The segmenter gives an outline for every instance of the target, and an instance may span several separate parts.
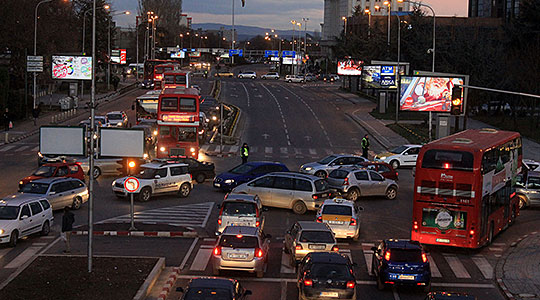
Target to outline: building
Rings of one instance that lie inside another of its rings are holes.
[[[185,27],[189,29],[191,29],[192,21],[192,17],[190,17],[186,14],[181,14],[180,17],[179,21],[179,25]]]
[[[520,4],[521,0],[469,0],[468,17],[491,18],[503,18],[507,21],[513,19],[519,15],[520,8]]]

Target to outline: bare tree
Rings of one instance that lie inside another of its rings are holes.
[[[144,16],[149,12],[153,12],[158,18],[156,23],[157,29],[157,45],[163,46],[172,45],[176,45],[178,40],[178,36],[181,31],[180,23],[182,10],[182,0],[138,0],[139,8],[139,14]]]

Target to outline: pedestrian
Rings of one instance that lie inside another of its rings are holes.
[[[125,69],[122,71],[123,82],[125,82],[126,81],[127,73]]]
[[[3,115],[3,120],[6,132],[9,131],[9,130],[12,126],[9,114],[9,111],[7,107]]]
[[[65,205],[64,209],[64,213],[62,217],[62,226],[61,231],[62,229],[61,236],[62,238],[66,244],[66,250],[64,250],[64,253],[69,253],[71,252],[70,245],[70,238],[71,232],[73,228],[73,224],[75,220],[74,218],[74,214],[71,212],[69,207]]]
[[[38,107],[34,107],[32,110],[32,114],[34,125],[35,127],[36,125],[36,123],[39,116],[39,109]]]
[[[362,156],[367,159],[368,159],[368,152],[370,144],[369,142],[369,138],[367,134],[365,134],[365,135],[361,142],[362,152]]]
[[[248,147],[247,143],[243,143],[243,144],[240,151],[241,151],[242,164],[248,163],[247,162],[249,154],[249,145]]]

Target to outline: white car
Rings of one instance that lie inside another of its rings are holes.
[[[336,238],[351,238],[357,241],[360,234],[360,212],[364,209],[355,205],[355,202],[348,200],[335,198],[337,199],[329,199],[324,202],[318,211],[316,217],[316,221],[320,223],[327,223],[334,233]]]
[[[257,77],[256,73],[253,71],[245,71],[238,74],[238,78],[243,79],[241,78],[245,78],[256,79]]]
[[[305,82],[305,78],[303,76],[297,75],[286,75],[285,80],[286,82],[293,83],[303,83]]]
[[[326,178],[332,170],[345,166],[350,166],[358,164],[368,160],[360,156],[351,155],[343,154],[337,154],[335,155],[330,155],[317,162],[306,163],[300,167],[300,172],[317,176],[322,178]]]
[[[403,145],[393,149],[388,152],[383,153],[375,155],[375,161],[382,161],[388,163],[396,170],[401,166],[416,166],[416,162],[419,152],[423,145]]]
[[[142,171],[137,175],[133,176],[139,180],[139,186],[135,193],[139,201],[147,202],[152,195],[172,193],[176,193],[181,197],[187,197],[190,193],[193,187],[191,175],[188,172],[188,165],[183,163],[160,163],[155,162],[141,165]],[[112,183],[112,192],[118,197],[126,197],[130,194],[124,189],[124,182],[127,177],[123,177],[115,180]]]
[[[539,172],[540,170],[540,162],[535,161],[530,159],[524,159],[522,160],[523,164],[528,171],[535,171]]]
[[[18,239],[28,236],[35,233],[41,233],[41,235],[48,235],[54,219],[51,205],[46,198],[39,197],[34,198],[23,198],[15,199],[5,198],[0,201],[0,243],[9,243],[9,246],[15,247]]]
[[[261,76],[261,79],[279,79],[280,77],[278,73],[276,72],[270,72]]]
[[[109,127],[122,127],[124,128],[128,126],[128,118],[126,113],[122,111],[113,111],[108,113],[107,112],[106,116],[108,120]]]

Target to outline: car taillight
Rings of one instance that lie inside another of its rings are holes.
[[[336,245],[332,247],[332,251],[338,252],[339,250],[338,246]]]
[[[312,197],[315,201],[316,200],[318,199],[318,195],[312,195]]]
[[[424,253],[421,254],[422,258],[422,260],[425,264],[426,263],[428,259],[427,260],[427,255]]]
[[[322,216],[317,217],[317,220],[315,220],[319,223],[322,223]]]
[[[263,250],[259,248],[258,248],[256,249],[255,250],[255,257],[261,258],[263,255]]]
[[[255,227],[259,227],[260,223],[261,222],[257,221],[256,220]]]
[[[221,255],[221,248],[222,247],[219,246],[215,247],[213,252],[215,256],[216,255]]]
[[[354,288],[355,286],[355,281],[349,281],[346,283],[346,287],[349,288]]]
[[[295,248],[295,250],[302,250],[303,249],[301,245],[296,245]]]
[[[390,260],[391,254],[389,250],[388,249],[385,253],[384,259],[388,261]]]
[[[344,186],[348,186],[349,184],[348,178],[345,178],[342,185]]]
[[[304,286],[313,286],[313,281],[310,279],[304,279]]]
[[[516,194],[516,192],[513,192],[512,194],[511,192],[510,199],[514,198],[514,197]]]
[[[190,172],[189,176],[190,174],[190,180],[193,180],[192,175]]]
[[[357,225],[357,223],[356,219],[352,218],[351,217],[350,224],[348,225],[355,226]]]
[[[220,219],[219,217],[217,221],[218,225],[221,225],[222,223],[221,217]]]
[[[419,226],[418,228],[418,222],[416,221],[414,221],[413,225],[413,229],[416,230],[418,230]]]

